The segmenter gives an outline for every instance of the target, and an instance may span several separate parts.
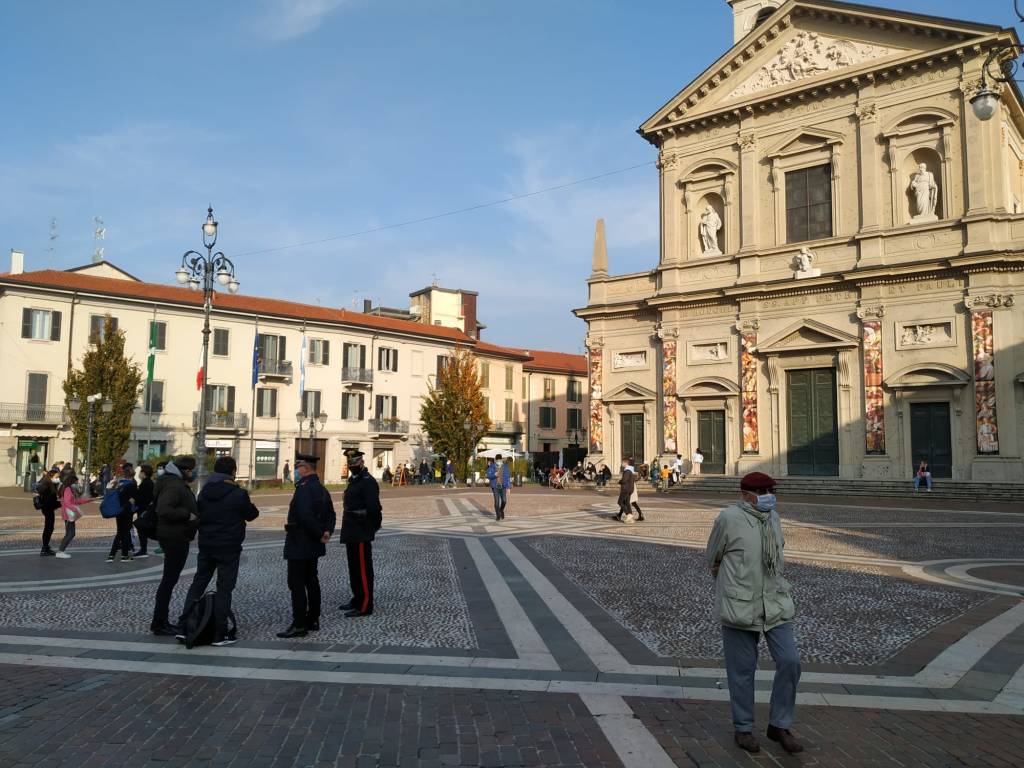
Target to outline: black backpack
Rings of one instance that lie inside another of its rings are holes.
[[[214,611],[215,591],[210,591],[189,605],[184,614],[181,628],[184,638],[183,642],[188,650],[199,645],[208,645],[214,642],[215,626]],[[237,635],[237,623],[234,613],[230,610],[228,617],[227,637],[234,640]]]

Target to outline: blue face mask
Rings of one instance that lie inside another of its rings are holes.
[[[757,494],[755,506],[758,510],[765,512],[770,512],[776,508],[776,497],[774,493]]]

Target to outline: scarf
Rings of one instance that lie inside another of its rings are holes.
[[[762,550],[762,561],[765,572],[769,575],[774,576],[778,575],[779,569],[781,542],[777,539],[774,527],[771,520],[771,513],[760,510],[744,500],[740,506],[747,513],[758,520],[760,530]]]

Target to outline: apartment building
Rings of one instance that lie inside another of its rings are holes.
[[[527,408],[525,430],[528,440],[529,452],[562,453],[567,449],[586,451],[586,430],[588,415],[587,361],[586,357],[558,352],[523,350],[530,357],[523,365],[523,377],[521,383],[521,397]]]
[[[370,469],[379,476],[385,468],[431,456],[433,450],[420,422],[420,402],[435,378],[440,360],[458,347],[468,348],[478,356],[493,426],[479,446],[525,449],[526,389],[516,386],[533,358],[524,351],[486,343],[452,326],[218,291],[213,300],[209,357],[206,452],[213,454],[230,453],[238,458],[241,476],[276,477],[295,452],[311,450],[323,457],[322,476],[333,481],[345,474],[344,450],[355,447],[367,453]],[[0,275],[0,356],[4,363],[0,386],[0,483],[20,479],[34,450],[45,464],[72,457],[75,444],[64,409],[63,383],[69,370],[77,367],[92,335],[101,333],[106,315],[126,334],[126,352],[144,369],[153,325],[157,332],[153,386],[140,393],[126,458],[195,451],[200,402],[197,380],[201,357],[203,315],[201,294],[182,287],[144,282],[107,261],[69,270],[24,271],[18,253],[9,273]],[[478,334],[473,293],[471,327]],[[257,362],[256,385],[252,386],[254,358]]]

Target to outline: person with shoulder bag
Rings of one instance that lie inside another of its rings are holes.
[[[115,517],[116,525],[116,531],[106,563],[114,563],[118,548],[121,553],[121,562],[133,561],[131,532],[135,509],[134,504],[136,500],[138,487],[134,479],[133,465],[125,461],[121,468],[121,477],[113,480],[109,483],[117,490],[118,513]]]
[[[179,456],[166,465],[164,474],[155,485],[156,537],[164,554],[164,564],[162,577],[156,593],[151,629],[152,634],[175,637],[179,632],[179,628],[169,623],[169,610],[172,594],[189,555],[190,542],[195,538],[198,524],[198,509],[195,496],[189,485],[197,461],[191,456]]]
[[[65,526],[65,533],[55,557],[59,559],[68,559],[72,556],[66,552],[76,534],[76,524],[83,514],[80,505],[93,502],[95,500],[89,497],[79,498],[76,493],[78,479],[73,470],[67,470],[62,478],[58,491],[62,516]]]
[[[37,494],[33,500],[36,507],[44,517],[44,526],[42,536],[42,545],[40,556],[55,556],[56,552],[50,547],[51,540],[55,525],[55,513],[61,506],[54,480],[58,473],[51,471],[43,475],[37,486]]]

